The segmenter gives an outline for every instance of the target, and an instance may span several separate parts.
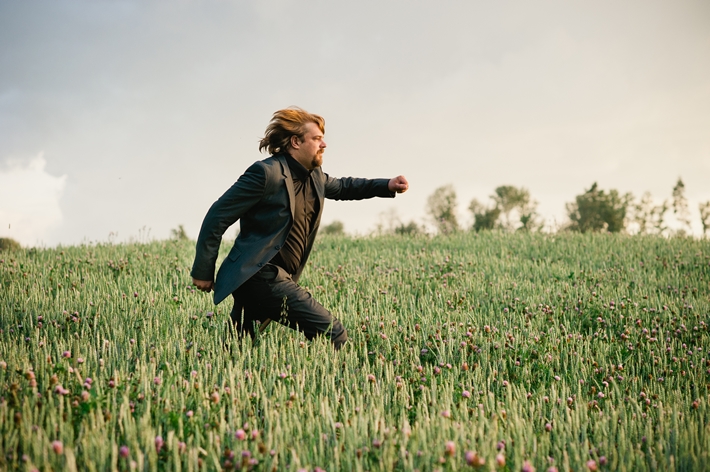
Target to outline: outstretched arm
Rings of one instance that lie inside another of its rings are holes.
[[[325,197],[330,199],[339,200],[358,200],[367,199],[375,197],[392,198],[398,193],[406,191],[408,187],[408,183],[404,176],[400,176],[390,179],[368,179],[347,177],[341,178],[334,178],[325,174]]]

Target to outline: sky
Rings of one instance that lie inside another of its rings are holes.
[[[678,177],[684,181],[695,234],[701,234],[698,203],[710,200],[710,1],[471,1],[363,0],[356,2],[296,0],[190,1],[37,1],[0,2],[0,237],[11,237],[30,247],[167,238],[179,224],[195,239],[208,207],[255,161],[268,156],[258,153],[258,143],[274,110],[296,105],[325,117],[327,149],[322,169],[332,176],[387,177],[406,175],[411,189],[394,199],[325,203],[323,224],[342,220],[348,233],[367,234],[393,218],[427,224],[426,201],[436,188],[451,184],[457,192],[460,223],[470,225],[469,201],[486,201],[500,184],[528,188],[549,228],[565,224],[565,205],[596,182],[602,189],[653,195],[657,202],[669,198]]]

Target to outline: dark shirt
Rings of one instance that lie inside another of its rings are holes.
[[[300,266],[305,249],[308,237],[313,230],[314,218],[320,208],[310,171],[288,154],[286,158],[292,177],[295,201],[294,210],[294,220],[290,231],[285,243],[279,252],[270,262],[281,267],[289,274],[295,274]]]

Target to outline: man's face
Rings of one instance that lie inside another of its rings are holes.
[[[305,125],[305,130],[302,141],[296,137],[292,138],[290,153],[292,157],[309,170],[311,170],[322,165],[322,159],[323,153],[327,145],[324,140],[324,136],[316,123],[310,122]]]

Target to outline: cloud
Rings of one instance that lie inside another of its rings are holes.
[[[60,224],[63,218],[59,202],[65,187],[67,175],[55,176],[49,174],[45,169],[46,161],[41,153],[28,162],[9,161],[4,169],[0,169],[0,237],[10,237],[25,245],[34,245],[44,242],[48,236],[50,231]]]

